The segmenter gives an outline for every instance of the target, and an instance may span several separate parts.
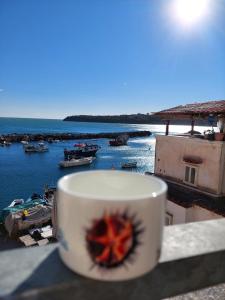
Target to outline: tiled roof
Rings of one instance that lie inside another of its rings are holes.
[[[181,115],[179,116],[186,115],[191,115],[189,116],[198,115],[199,115],[220,114],[225,113],[225,100],[222,100],[218,101],[210,101],[202,103],[195,103],[177,106],[176,107],[165,110],[160,111],[154,114],[164,117],[162,116],[169,115]]]

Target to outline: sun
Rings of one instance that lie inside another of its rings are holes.
[[[173,0],[172,5],[172,11],[171,13],[176,21],[177,21],[182,25],[187,26],[191,26],[199,22],[204,20],[207,16],[210,10],[210,0]]]

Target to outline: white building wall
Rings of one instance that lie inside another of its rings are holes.
[[[217,194],[220,194],[222,190],[225,195],[225,185],[222,181],[225,183],[225,174],[223,177],[224,165],[223,166],[225,150],[223,152],[225,142],[211,141],[195,138],[176,136],[157,136],[156,141],[155,173],[160,175],[167,176],[178,181],[183,182],[185,175],[185,166],[196,166],[198,171],[197,174],[196,187],[202,190]],[[183,161],[183,156],[189,156],[191,155],[199,157],[203,160],[203,164],[188,164]]]
[[[222,179],[221,184],[221,192],[224,196],[225,194],[225,143],[223,143],[222,150],[221,166],[221,175]]]
[[[209,220],[222,218],[222,216],[208,210],[198,206],[194,206],[192,207],[187,209],[186,216],[186,223],[190,222],[194,222],[203,221]]]
[[[186,215],[187,209],[174,203],[174,202],[167,200],[166,207],[166,212],[172,215],[172,224],[182,224],[186,223]]]
[[[169,200],[167,200],[166,209],[166,213],[169,213],[172,217],[172,225],[181,224],[192,222],[196,222],[222,218],[223,216],[217,214],[213,212],[203,208],[199,206],[194,206],[189,208],[185,208]]]

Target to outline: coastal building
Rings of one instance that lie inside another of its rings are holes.
[[[166,212],[166,224],[168,225],[207,220],[220,218],[225,216],[225,142],[223,141],[225,134],[225,100],[220,101],[213,101],[202,103],[197,103],[180,106],[156,113],[161,119],[165,121],[166,127],[165,135],[160,135],[156,136],[155,167],[154,173],[166,181],[168,185],[168,198]],[[187,133],[176,135],[170,135],[169,130],[170,121],[176,119],[190,119],[191,126],[191,130]],[[209,125],[218,124],[218,130],[213,129],[202,134],[194,131],[194,123],[200,118],[208,119]]]

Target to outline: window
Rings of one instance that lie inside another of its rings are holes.
[[[165,224],[166,226],[174,224],[173,223],[173,215],[167,212],[166,213],[165,220]]]
[[[186,166],[185,169],[185,177],[184,181],[190,184],[195,185],[196,185],[197,172],[197,168],[192,166]]]

